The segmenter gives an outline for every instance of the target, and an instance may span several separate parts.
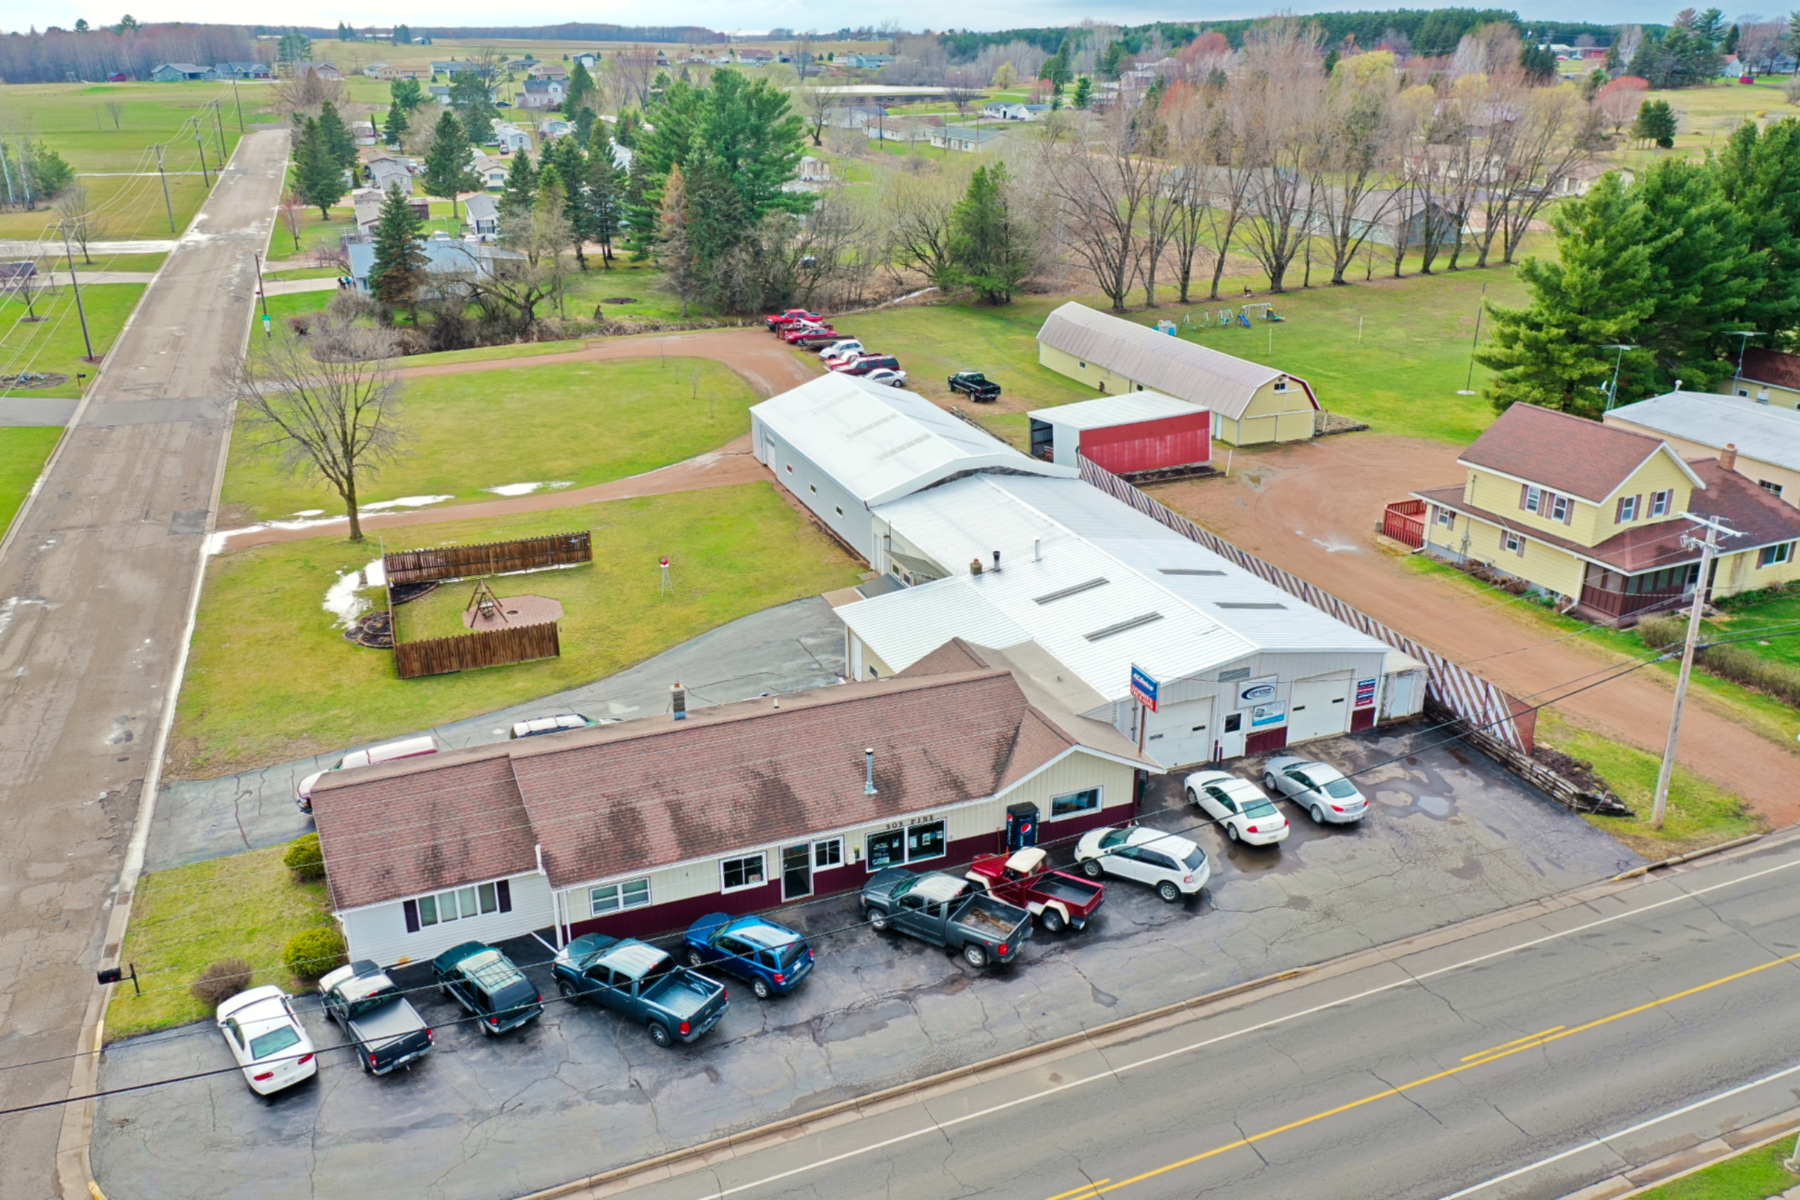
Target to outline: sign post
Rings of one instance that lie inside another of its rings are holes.
[[[1138,748],[1141,753],[1145,744],[1147,715],[1158,710],[1159,681],[1135,664],[1131,667],[1130,692],[1139,705],[1138,720]]]

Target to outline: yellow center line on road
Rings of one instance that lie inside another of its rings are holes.
[[[1110,1179],[1102,1179],[1079,1188],[1048,1198],[1048,1200],[1069,1200],[1074,1197],[1086,1197],[1096,1192],[1102,1186],[1111,1182]]]
[[[1464,1056],[1460,1061],[1466,1063],[1479,1058],[1484,1058],[1499,1051],[1511,1048],[1523,1048],[1524,1043],[1533,1042],[1550,1034],[1563,1030],[1566,1026],[1559,1025],[1474,1054]]]
[[[1558,1027],[1558,1031],[1521,1040],[1526,1044],[1513,1044],[1464,1059],[1461,1064],[1320,1112],[1202,1152],[1109,1185],[1106,1190],[1109,1195],[1137,1183],[1149,1180],[1276,1136],[1420,1087],[1549,1043],[1567,1038],[1763,972],[1768,969],[1800,960],[1799,952],[1570,1028]],[[1048,1199],[1066,1200],[1096,1196],[1096,1184]]]

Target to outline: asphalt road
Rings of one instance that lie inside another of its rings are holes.
[[[1485,759],[1438,746],[1420,729],[1383,729],[1308,747],[1346,767],[1364,766],[1374,811],[1360,826],[1318,828],[1303,816],[1278,850],[1230,845],[1183,803],[1178,779],[1158,778],[1144,818],[1157,827],[1192,832],[1214,860],[1214,880],[1200,901],[1170,906],[1146,889],[1114,880],[1096,920],[1079,935],[1037,935],[1019,967],[976,973],[955,956],[862,926],[851,895],[785,908],[776,916],[814,938],[821,965],[796,994],[760,1004],[737,985],[721,1025],[692,1046],[658,1050],[639,1027],[585,1005],[550,1004],[543,1018],[515,1035],[486,1040],[430,988],[414,997],[437,1031],[437,1052],[410,1072],[374,1081],[329,1051],[319,1078],[265,1103],[231,1073],[107,1097],[99,1108],[93,1154],[96,1176],[110,1200],[181,1200],[194,1195],[255,1200],[402,1193],[458,1200],[498,1200],[1002,1053],[1302,964],[1316,963],[1601,879],[1640,861],[1605,834],[1537,796]],[[113,1044],[104,1055],[101,1083],[113,1089],[230,1066],[218,1033],[203,1023]],[[523,939],[519,959],[550,997],[542,947]],[[306,999],[301,1010],[317,1045],[340,1040]],[[918,1196],[948,1194],[937,1182]]]
[[[1376,956],[1359,968],[1292,983],[1158,1032],[1070,1050],[960,1089],[776,1143],[644,1186],[591,1193],[657,1200],[734,1197],[998,1196],[1076,1200],[1295,1196],[1500,1199],[1561,1196],[1606,1176],[1794,1107],[1800,1081],[1800,838],[1410,954]]]
[[[0,1108],[64,1098],[71,1089],[71,1063],[3,1069],[75,1051],[85,1007],[95,997],[94,968],[103,956],[108,918],[185,629],[201,548],[229,427],[227,406],[214,385],[214,370],[241,353],[254,296],[253,252],[265,248],[284,174],[287,134],[250,133],[114,348],[36,497],[22,513],[0,560]],[[54,1162],[63,1113],[55,1109],[0,1120],[0,1200],[42,1200],[55,1194]]]

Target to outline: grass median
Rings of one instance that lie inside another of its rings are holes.
[[[595,562],[588,566],[494,580],[500,595],[548,594],[564,604],[560,658],[407,681],[396,679],[391,654],[347,643],[323,604],[327,590],[344,574],[365,567],[380,554],[374,539],[358,547],[334,538],[308,539],[224,554],[210,562],[171,745],[171,771],[175,776],[210,777],[431,727],[604,678],[710,629],[761,609],[856,583],[860,566],[764,482],[546,511],[503,520],[408,527],[388,540],[392,549],[537,536],[578,529],[592,530]],[[666,553],[673,561],[674,596],[660,594],[658,559]],[[446,601],[467,599],[466,585],[449,585]]]

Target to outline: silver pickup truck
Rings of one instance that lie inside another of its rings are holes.
[[[928,943],[957,950],[972,967],[981,968],[992,962],[1016,962],[1032,932],[1032,917],[1028,911],[988,895],[984,888],[941,871],[923,874],[897,867],[879,871],[868,879],[861,892],[861,904],[867,920],[877,932],[893,928]]]

